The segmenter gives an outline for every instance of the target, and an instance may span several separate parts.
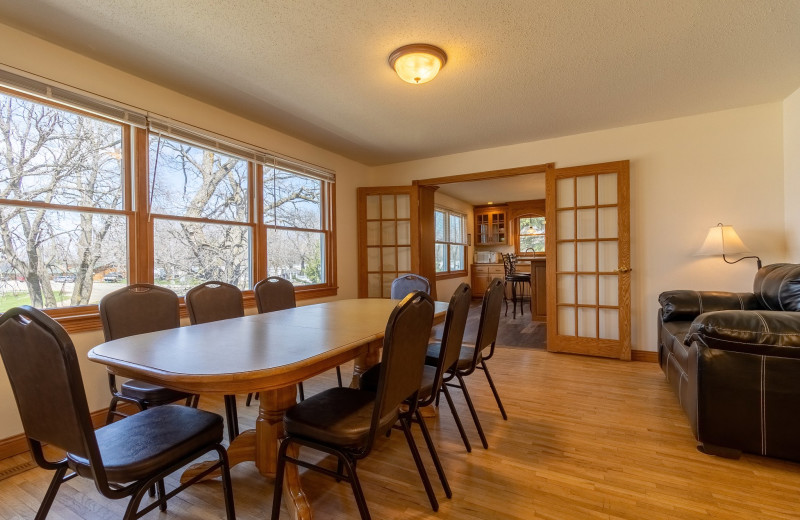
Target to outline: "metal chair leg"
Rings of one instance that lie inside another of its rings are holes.
[[[224,398],[229,441],[233,441],[239,434],[238,421],[238,415],[235,395],[225,395]]]
[[[482,444],[485,449],[488,449],[488,443],[482,428],[473,403],[468,391],[463,377],[460,373],[456,373],[457,378],[471,414],[475,425],[481,439]]]
[[[444,490],[447,498],[452,498],[452,492],[448,482],[442,465],[421,412],[417,409],[415,413],[416,421],[420,426],[421,431],[431,457]]]
[[[39,508],[35,517],[35,520],[45,520],[60,486],[64,481],[64,476],[68,468],[65,464],[57,469]]]
[[[300,401],[304,401],[305,400],[303,383],[301,382],[297,384],[298,391],[299,393]]]
[[[337,366],[336,369],[338,384],[339,387],[343,387],[342,377],[341,370],[339,366]]]
[[[482,359],[481,362],[481,367],[485,374],[491,389],[495,398],[504,420],[507,420],[507,415],[491,376],[485,363]]]
[[[157,490],[157,498],[160,502],[159,507],[160,512],[166,512],[167,508],[167,502],[165,498],[166,493],[165,489],[164,480],[162,479],[157,482],[156,486]]]
[[[453,402],[452,398],[446,385],[442,385],[442,392],[445,396],[461,437],[464,444],[467,452],[471,452],[471,445],[468,439],[462,423]]]
[[[280,508],[282,497],[283,484],[286,462],[286,451],[291,440],[287,438],[281,442],[279,449],[273,495],[273,504],[271,516],[271,520],[278,520],[280,515]]]
[[[432,509],[436,512],[439,506],[431,485],[430,480],[424,467],[415,442],[411,433],[408,418],[404,417],[400,417],[399,421],[400,423],[413,457],[414,461],[424,485],[425,490],[430,502]]]

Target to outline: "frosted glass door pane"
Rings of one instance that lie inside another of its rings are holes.
[[[617,207],[611,207],[609,208],[598,208],[598,230],[599,238],[618,238],[617,211]]]
[[[386,273],[383,275],[382,292],[384,298],[391,298],[391,285],[394,279],[397,278],[397,273]]]
[[[395,195],[381,195],[381,218],[386,219],[395,219]]]
[[[374,222],[367,222],[367,245],[380,245],[380,224],[379,220]]]
[[[575,336],[575,308],[571,307],[559,307],[557,312],[558,318],[558,334],[570,336]]]
[[[582,239],[588,239],[595,238],[595,209],[582,209],[577,211],[577,238]]]
[[[588,206],[596,204],[595,197],[595,177],[593,176],[582,176],[576,178],[577,188],[577,206]]]
[[[557,244],[557,271],[575,271],[574,242],[562,242]]]
[[[602,174],[598,175],[598,205],[617,204],[617,173],[609,173],[607,174]]]
[[[596,271],[595,255],[596,257],[595,242],[588,243],[582,242],[577,243],[578,249],[578,271]]]
[[[557,299],[558,303],[573,304],[575,303],[575,275],[557,275]]]
[[[591,308],[578,308],[578,337],[597,338],[597,314],[595,309]]]
[[[411,245],[411,226],[409,221],[397,221],[397,245]]]
[[[596,283],[596,277],[593,275],[578,275],[578,304],[586,304],[593,305],[597,304]]]
[[[397,247],[398,261],[398,271],[405,272],[411,272],[411,247]]]
[[[619,340],[619,314],[617,309],[600,309],[599,322],[599,337],[602,339]]]
[[[557,212],[557,239],[561,240],[568,239],[574,239],[574,210],[565,210]]]
[[[565,179],[558,179],[556,182],[556,190],[557,194],[556,207],[561,208],[574,207],[574,179],[570,178]]]
[[[397,195],[396,200],[397,208],[396,206],[397,219],[406,219],[410,218],[410,195]]]
[[[382,296],[381,278],[381,274],[368,274],[368,297],[374,297],[378,298]]]
[[[380,197],[377,195],[369,195],[366,197],[367,219],[374,220],[380,219]]]
[[[599,272],[612,272],[618,268],[618,241],[612,241],[608,242],[598,242],[599,250]]]
[[[396,249],[392,247],[383,247],[382,250],[382,256],[383,258],[382,263],[383,267],[382,271],[396,271],[397,269],[395,253]]]
[[[376,247],[368,247],[367,250],[367,271],[381,271],[381,263],[380,248]]]
[[[395,236],[395,221],[385,221],[380,224],[382,224],[382,234],[381,232],[382,245],[393,245],[396,243]]]
[[[618,306],[619,293],[618,282],[618,276],[614,275],[605,275],[599,277],[599,292],[600,292],[598,300],[600,305],[614,306]]]

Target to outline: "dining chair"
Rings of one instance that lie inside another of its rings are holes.
[[[422,291],[430,295],[430,283],[428,279],[416,274],[406,274],[393,280],[391,286],[390,295],[392,299],[403,299],[406,295],[415,291]]]
[[[464,378],[470,375],[477,369],[483,370],[505,421],[507,416],[493,381],[484,361],[491,358],[494,352],[499,324],[500,311],[504,296],[504,282],[499,278],[494,278],[489,284],[488,288],[483,297],[479,325],[475,345],[462,345],[455,366],[445,375],[443,386],[460,388],[462,391],[484,448],[488,448],[488,444],[473,403],[468,391]],[[434,344],[428,348],[426,364],[435,365],[441,355],[441,347]],[[468,452],[472,450],[461,427],[460,432]],[[483,353],[488,349],[488,354]]]
[[[208,281],[192,288],[185,294],[185,302],[191,325],[199,324],[240,317],[244,317],[244,308],[242,294],[238,286],[218,281]],[[232,441],[239,434],[237,404],[235,395],[225,395],[224,400],[229,440]]]
[[[517,272],[516,267],[516,257],[511,253],[503,255],[504,267],[504,286],[511,282],[513,307],[512,319],[516,319],[517,294],[518,288],[521,292],[520,297],[520,316],[524,315],[524,306],[525,284],[527,284],[529,289],[529,294],[532,294],[531,273],[527,273]],[[504,292],[505,314],[507,317],[508,306],[508,302]]]
[[[105,342],[134,335],[180,327],[179,304],[177,295],[171,290],[149,284],[133,284],[103,296],[99,303],[99,311],[104,333]],[[198,397],[193,395],[138,380],[128,380],[117,389],[115,374],[108,371],[109,386],[112,396],[105,424],[111,423],[115,416],[127,416],[116,409],[119,401],[133,403],[141,410],[185,399],[187,406],[196,407]]]
[[[450,409],[468,452],[471,448],[462,424],[447,387],[443,385],[444,376],[454,369],[461,349],[472,296],[470,286],[462,282],[452,295],[446,312],[441,341],[437,343],[429,343],[428,348],[429,353],[434,348],[439,348],[439,355],[436,363],[424,366],[416,412],[413,419],[419,426],[447,497],[452,498],[451,490],[425,421],[420,409],[434,403],[440,392],[445,394]],[[376,390],[380,366],[375,364],[360,377],[359,388],[366,390]]]
[[[429,295],[420,291],[407,295],[392,311],[385,330],[380,370],[376,391],[334,387],[310,397],[287,410],[284,415],[284,438],[279,449],[273,500],[272,520],[279,518],[285,464],[291,463],[350,483],[362,519],[369,519],[370,515],[356,470],[357,461],[367,457],[372,451],[376,437],[389,431],[396,422],[400,423],[433,509],[437,511],[438,505],[410,430],[410,420],[416,412],[427,344],[433,320],[434,304]],[[303,446],[332,455],[338,458],[339,468],[336,472],[287,454],[289,446]],[[407,411],[400,411],[400,405],[405,402],[409,403]]]
[[[254,291],[257,307],[259,313],[264,313],[292,308],[296,308],[296,302],[294,289],[294,285],[289,281],[280,277],[272,276],[258,282],[254,287]],[[301,402],[305,399],[303,383],[301,381],[297,386]],[[337,365],[336,370],[338,385],[342,387],[342,380],[341,369]],[[247,396],[246,406],[250,405],[252,393]]]
[[[5,311],[0,318],[0,354],[8,376],[33,458],[41,468],[56,471],[34,518],[45,520],[61,484],[77,476],[92,479],[101,495],[111,499],[130,498],[123,519],[138,519],[157,507],[165,512],[167,500],[213,471],[221,470],[226,517],[235,520],[235,515],[227,454],[222,446],[223,422],[220,415],[184,406],[168,405],[150,408],[94,431],[75,349],[69,336],[60,325],[39,310],[25,306]],[[216,452],[217,461],[202,473],[166,494],[163,485],[164,477],[209,452]],[[64,450],[67,454],[59,460],[48,459],[42,450],[45,444]],[[139,510],[145,491],[159,485],[159,498]]]

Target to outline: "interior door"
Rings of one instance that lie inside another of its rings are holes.
[[[548,170],[546,174],[547,226],[546,246],[547,256],[547,351],[608,357],[629,360],[631,352],[630,295],[629,160],[609,163]]]
[[[359,297],[390,297],[391,282],[400,275],[419,271],[419,242],[418,189],[413,186],[399,187],[371,187],[358,189],[358,227],[359,249],[358,261],[359,283]]]

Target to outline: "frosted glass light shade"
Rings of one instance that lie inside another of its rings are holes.
[[[749,253],[750,251],[740,238],[732,226],[727,226],[719,223],[718,225],[710,228],[707,236],[701,248],[696,252],[696,256],[710,256]]]
[[[447,61],[447,57],[442,49],[428,44],[411,44],[399,48],[389,55],[389,63],[403,81],[414,84],[426,83],[434,78]]]

